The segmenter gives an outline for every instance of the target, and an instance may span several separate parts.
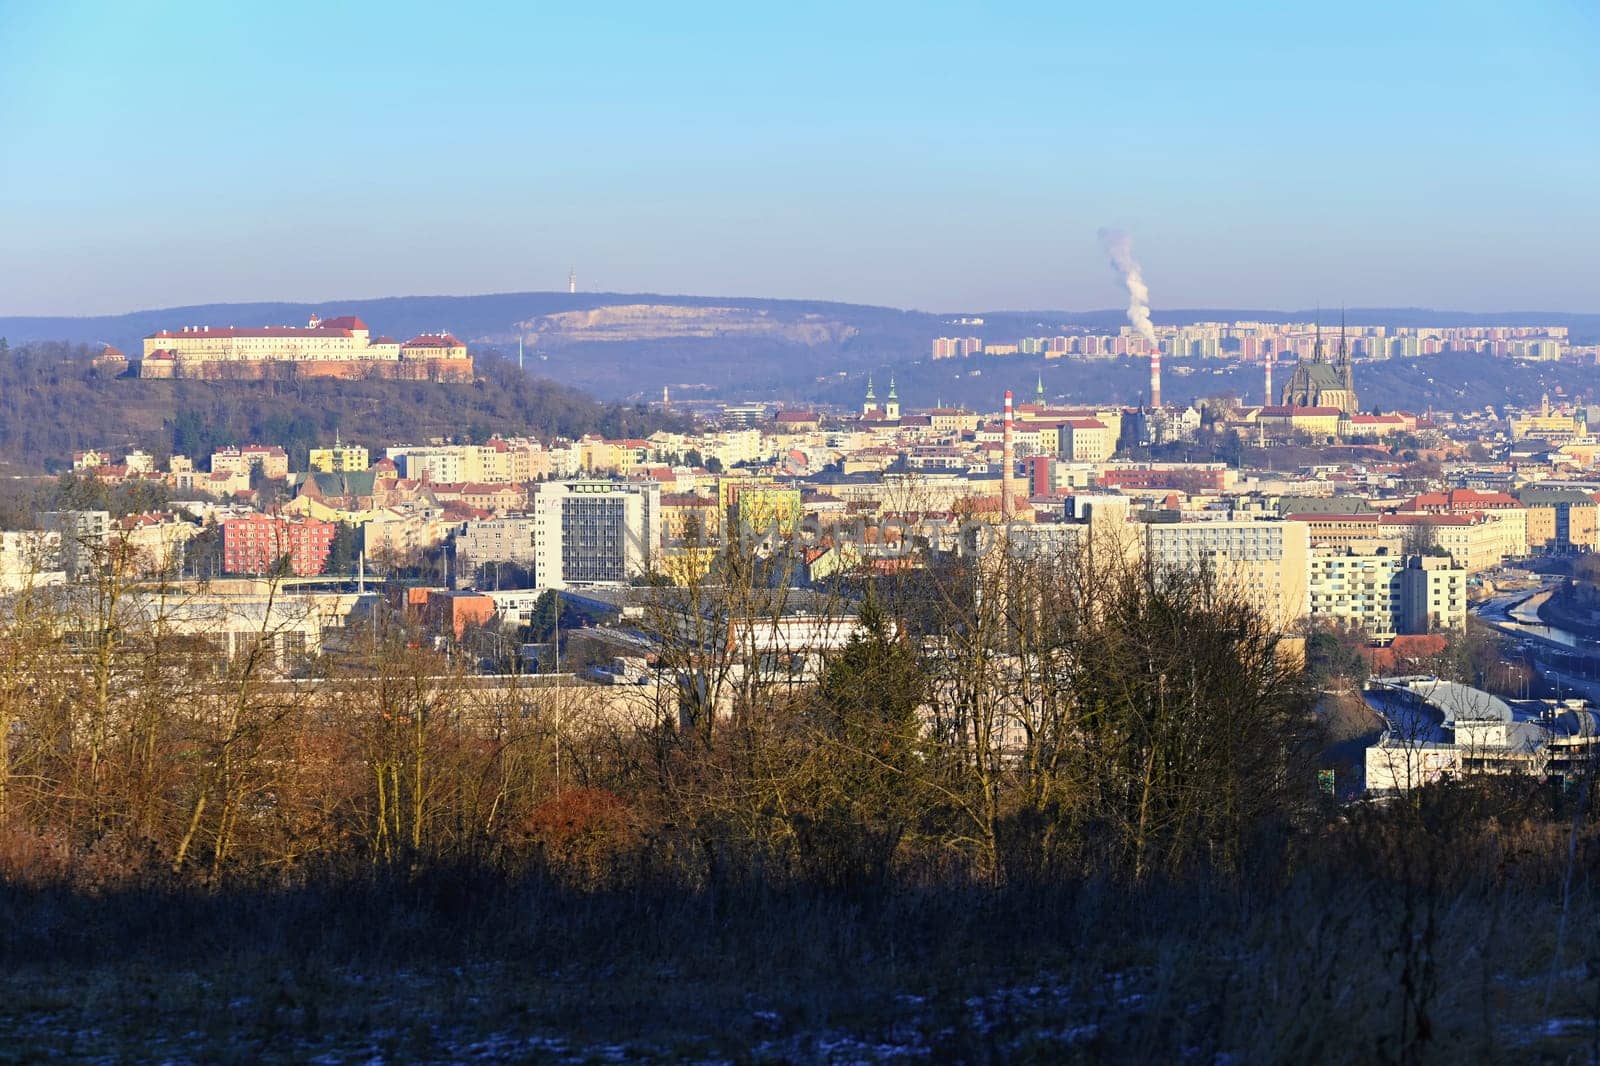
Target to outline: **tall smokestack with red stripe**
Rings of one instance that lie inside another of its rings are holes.
[[[1015,507],[1013,484],[1014,458],[1013,425],[1014,420],[1012,391],[1008,389],[1004,395],[1004,407],[1002,449],[1002,519],[1008,523],[1013,520]]]
[[[1265,363],[1264,407],[1274,405],[1272,376],[1274,356],[1270,352],[1266,354]]]
[[[1161,355],[1158,347],[1152,346],[1150,357],[1150,405],[1153,410],[1161,407]]]

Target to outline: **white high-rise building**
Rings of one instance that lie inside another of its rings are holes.
[[[535,519],[535,577],[540,587],[559,588],[581,585],[622,583],[647,572],[653,564],[660,546],[661,526],[660,483],[652,481],[616,481],[587,479],[539,484],[531,505]]]

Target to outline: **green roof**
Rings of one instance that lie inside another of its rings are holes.
[[[319,491],[326,497],[351,496],[373,496],[375,483],[375,472],[371,470],[355,472],[335,472],[331,473],[317,472],[311,474]]]
[[[1339,515],[1372,513],[1373,509],[1365,498],[1351,495],[1336,495],[1332,496],[1284,496],[1279,499],[1277,510],[1280,516],[1292,514],[1326,514]]]

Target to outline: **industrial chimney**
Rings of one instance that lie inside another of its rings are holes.
[[[1002,521],[1009,524],[1014,518],[1015,504],[1013,484],[1014,452],[1013,429],[1013,392],[1008,389],[1004,395],[1004,409],[1002,439]]]
[[[1150,406],[1152,410],[1159,409],[1161,405],[1161,358],[1159,347],[1152,346],[1150,357]]]
[[[1274,404],[1273,393],[1272,375],[1274,358],[1273,354],[1269,352],[1265,358],[1264,406],[1270,406]]]

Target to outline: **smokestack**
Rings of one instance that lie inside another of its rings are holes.
[[[1161,408],[1161,356],[1158,348],[1151,350],[1150,361],[1150,403],[1152,410]]]
[[[1015,507],[1013,484],[1014,451],[1013,432],[1013,392],[1008,389],[1004,395],[1004,407],[1002,449],[1003,474],[1002,479],[1002,520],[1007,523],[1013,522]]]
[[[1265,362],[1264,406],[1270,406],[1274,404],[1273,393],[1272,375],[1274,356],[1268,352]]]

